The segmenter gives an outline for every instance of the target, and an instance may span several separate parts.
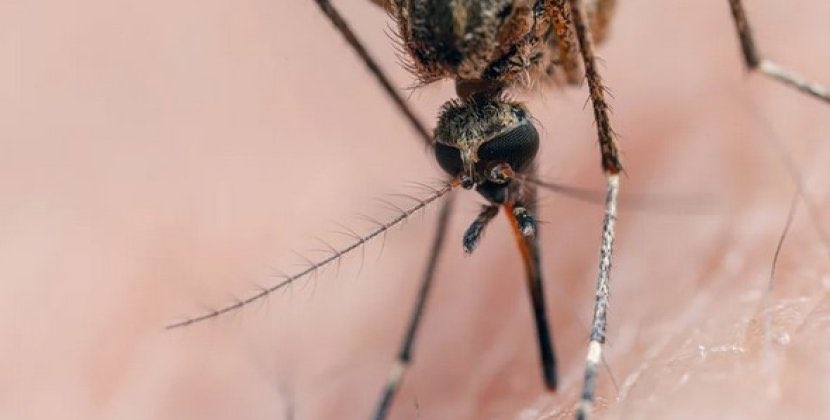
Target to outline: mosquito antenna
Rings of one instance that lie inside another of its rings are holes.
[[[400,193],[393,193],[388,195],[392,197],[404,198],[413,201],[418,202],[422,200],[410,194]]]
[[[322,239],[318,237],[319,238],[315,238],[318,242],[322,243],[326,248],[324,251],[329,253],[329,255],[337,255],[336,259],[335,276],[339,275],[341,264],[341,256],[335,247],[330,244],[329,242]]]
[[[389,200],[382,198],[376,198],[375,201],[388,207],[389,209],[403,213],[405,210],[400,206],[394,203]],[[399,196],[397,195],[389,195],[392,196]]]
[[[365,260],[365,247],[361,246],[365,244],[365,239],[351,228],[339,222],[333,222],[338,226],[344,231],[337,232],[359,242],[359,246],[361,250],[361,259],[360,264],[358,270],[358,276],[362,271],[364,266]]]
[[[311,283],[312,295],[316,292],[316,287],[318,276],[324,267],[320,267],[319,269],[311,271],[309,281],[301,285],[301,291],[305,291],[307,286]],[[313,267],[316,263],[301,253],[293,249],[288,250],[297,257],[303,261],[298,265],[305,267]]]
[[[450,184],[446,184],[435,190],[435,193],[418,202],[404,209],[403,213],[398,214],[387,222],[379,225],[364,235],[355,234],[355,238],[345,246],[338,248],[330,255],[316,261],[309,261],[309,265],[297,272],[287,276],[283,281],[259,291],[245,299],[241,299],[232,304],[208,311],[200,315],[184,319],[167,325],[165,329],[172,329],[187,326],[224,315],[246,306],[267,296],[273,292],[284,288],[302,278],[316,273],[323,268],[345,256],[369,241],[384,233],[393,227],[398,225],[414,213],[422,209],[450,192],[453,186]]]
[[[381,239],[381,245],[377,257],[376,261],[379,261],[381,258],[385,249],[386,242],[387,236],[390,226],[387,224],[380,221],[373,217],[363,214],[358,214],[356,217],[371,224],[372,224],[378,228],[384,229]],[[402,210],[400,214],[405,214],[405,211]],[[406,217],[402,222],[406,220],[409,217]]]

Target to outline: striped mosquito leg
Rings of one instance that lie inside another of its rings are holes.
[[[505,205],[505,210],[510,219],[514,234],[522,256],[527,278],[527,285],[530,295],[538,341],[543,377],[546,387],[554,391],[557,387],[557,366],[551,331],[547,319],[547,314],[544,294],[538,237],[535,221],[525,206],[517,203],[515,206]]]
[[[586,419],[592,408],[595,395],[598,368],[602,359],[602,346],[605,342],[607,312],[609,297],[609,285],[617,208],[617,198],[619,191],[619,176],[615,174],[609,177],[609,186],[606,198],[600,252],[599,270],[595,298],[595,306],[590,334],[590,338],[585,369],[583,391],[577,413],[577,419]]]
[[[410,364],[412,359],[413,346],[418,328],[423,316],[428,295],[433,282],[439,257],[443,246],[454,196],[450,195],[444,202],[441,207],[435,235],[427,264],[413,311],[396,360],[389,371],[387,382],[383,390],[373,418],[377,420],[381,420],[386,418],[394,398],[399,388],[404,375]]]
[[[606,336],[606,322],[609,297],[609,286],[619,187],[619,174],[622,170],[615,138],[608,115],[608,105],[605,99],[603,86],[594,55],[592,36],[588,28],[586,13],[582,6],[584,0],[569,0],[573,16],[573,23],[579,43],[594,112],[601,154],[602,167],[606,175],[607,187],[600,253],[595,302],[588,352],[586,359],[585,376],[581,400],[577,413],[578,420],[587,418],[591,410],[595,396],[598,366],[602,358],[602,349]]]
[[[762,58],[756,47],[749,22],[743,4],[742,0],[729,0],[731,10],[740,42],[746,66],[751,71],[758,71],[767,76],[826,102],[830,102],[830,90],[823,86],[806,79],[802,76],[785,68],[769,60]]]

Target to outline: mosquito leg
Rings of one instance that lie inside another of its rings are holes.
[[[362,60],[364,64],[384,90],[389,98],[394,102],[398,109],[407,119],[426,145],[431,146],[433,142],[432,137],[424,125],[420,122],[406,102],[392,85],[388,77],[369,53],[361,42],[340,14],[328,0],[314,0],[317,4],[332,23]]]
[[[527,207],[519,202],[514,205],[504,205],[505,211],[510,219],[514,234],[521,253],[527,277],[527,286],[530,294],[539,347],[543,376],[546,387],[551,390],[555,390],[557,386],[557,367],[551,331],[547,319],[545,299],[542,276],[538,238],[535,221]],[[534,198],[536,186],[532,186],[531,194]]]
[[[595,295],[595,306],[591,328],[589,346],[586,361],[583,390],[577,414],[577,419],[586,419],[591,410],[595,396],[598,367],[602,360],[602,346],[605,342],[607,309],[609,300],[609,286],[613,243],[615,234],[615,227],[617,207],[617,198],[619,190],[619,174],[608,175],[608,189],[605,206],[605,214],[603,222],[598,278]]]
[[[586,23],[587,19],[586,11],[582,8],[584,0],[569,0],[575,32],[578,39],[593,108],[601,154],[601,163],[607,179],[607,191],[603,224],[593,318],[591,326],[589,346],[586,361],[584,383],[577,418],[584,419],[589,415],[595,395],[598,366],[602,359],[602,349],[606,336],[606,322],[609,293],[610,274],[619,188],[619,174],[622,170],[615,139],[608,115],[608,105],[604,96],[604,89],[594,56],[592,35]]]
[[[421,284],[414,309],[410,317],[409,323],[396,359],[389,372],[387,382],[383,390],[373,418],[377,420],[385,419],[387,415],[393,399],[398,390],[404,375],[412,359],[413,346],[418,327],[423,316],[426,302],[435,274],[439,257],[443,246],[449,218],[452,209],[453,197],[451,194],[444,202],[440,210],[437,226],[428,261]]]
[[[473,252],[479,241],[487,224],[498,214],[498,205],[489,205],[484,207],[478,216],[469,227],[466,231],[463,237],[463,246],[465,253],[470,254]]]
[[[583,75],[577,36],[573,24],[572,11],[568,0],[548,0],[546,7],[556,38],[556,46],[557,54],[554,65],[563,71],[567,82],[573,85],[581,83],[583,79]],[[585,4],[585,11],[594,43],[601,44],[606,38],[615,6],[617,0],[583,0]]]
[[[582,79],[582,75],[579,58],[579,52],[576,35],[572,23],[571,10],[567,0],[549,0],[547,7],[547,11],[550,17],[553,29],[556,35],[557,43],[558,61],[565,75],[566,80],[571,84],[579,84]]]
[[[729,0],[732,14],[740,41],[742,51],[747,68],[751,71],[759,71],[763,74],[826,102],[830,102],[830,90],[823,86],[812,82],[800,75],[780,66],[772,61],[762,58],[754,42],[749,22],[741,0]]]

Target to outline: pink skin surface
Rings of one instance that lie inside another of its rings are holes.
[[[423,194],[406,183],[434,181],[442,176],[435,162],[311,1],[203,0],[130,2],[85,0],[0,3],[0,300],[0,419],[280,419],[364,419],[372,410],[412,306],[438,207],[433,207],[309,280],[230,316],[183,329],[164,331],[165,323],[220,305],[280,279],[273,273],[301,269],[302,257],[321,259],[317,237],[340,246],[349,240],[340,223],[363,233],[372,226],[354,213],[385,220],[394,215],[375,199],[387,193]],[[830,228],[828,203],[830,107],[744,70],[726,2],[632,1],[621,2],[608,42],[600,50],[626,167],[622,191],[653,194],[671,206],[643,211],[620,207],[605,369],[601,371],[598,412],[604,418],[818,418],[830,416],[826,391],[830,385],[830,263],[815,220]],[[543,391],[521,265],[503,216],[493,223],[475,254],[464,258],[459,238],[483,199],[462,191],[410,371],[392,410],[394,419],[542,419],[570,417],[579,393],[592,305],[602,208],[543,193],[540,212],[547,294],[560,362],[561,388],[555,395]],[[520,96],[540,122],[543,142],[539,162],[543,179],[600,190],[604,187],[585,88],[547,87]],[[747,4],[761,50],[775,60],[830,85],[829,2],[750,0]],[[384,13],[366,2],[337,2],[401,89],[415,80],[397,65]],[[772,258],[795,188],[786,155],[800,173],[816,212],[813,220],[801,203],[781,256],[772,294],[766,292]],[[451,83],[439,83],[409,93],[409,101],[430,127],[440,105],[452,96]]]

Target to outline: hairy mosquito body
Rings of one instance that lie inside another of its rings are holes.
[[[502,206],[510,220],[523,259],[534,315],[545,384],[553,391],[557,385],[556,364],[546,313],[540,266],[538,234],[533,214],[537,183],[527,181],[536,178],[534,161],[540,138],[524,105],[507,100],[505,94],[509,89],[526,87],[552,79],[560,74],[571,84],[587,81],[596,126],[602,166],[607,184],[593,319],[591,324],[581,400],[576,411],[576,418],[586,419],[592,410],[605,335],[610,289],[610,273],[622,166],[593,46],[606,38],[616,0],[404,0],[372,1],[385,7],[395,21],[405,67],[423,84],[446,78],[454,80],[458,99],[448,101],[441,110],[433,137],[425,136],[423,128],[394,89],[389,89],[389,81],[327,0],[315,0],[353,46],[390,96],[403,110],[426,144],[432,146],[439,166],[452,177],[452,184],[475,190],[489,201],[462,237],[465,252],[472,252],[487,224]],[[437,250],[441,249],[449,204],[444,205],[420,292],[396,362],[392,368],[373,418],[384,419],[411,358],[412,346],[435,270]],[[741,0],[728,0],[747,67],[830,103],[828,90],[759,56]]]
[[[386,6],[397,24],[397,37],[405,54],[404,64],[423,85],[446,77],[454,80],[458,98],[447,102],[439,114],[433,138],[426,141],[434,148],[435,158],[454,183],[478,192],[489,202],[466,231],[462,240],[465,253],[473,252],[485,228],[501,207],[510,220],[523,260],[535,323],[544,383],[549,390],[556,390],[558,380],[552,336],[547,317],[535,211],[536,185],[526,180],[535,177],[539,135],[526,106],[506,99],[509,89],[528,87],[553,77],[555,72],[563,71],[567,80],[578,81],[583,77],[575,46],[578,42],[590,43],[585,22],[587,15],[576,6],[569,6],[578,14],[575,20],[567,3],[542,0],[394,0]],[[608,279],[618,183],[616,176],[621,167],[608,120],[601,82],[589,50],[582,49],[598,121],[603,121],[600,127],[600,141],[603,146],[603,161],[610,176],[601,263],[602,276]],[[432,273],[429,269],[424,282],[426,286],[416,306],[398,360],[392,370],[375,414],[376,419],[384,419],[411,357],[411,346],[421,315]],[[614,1],[599,1],[589,15],[609,14]],[[442,227],[435,237],[443,238]],[[433,250],[441,246],[438,238]]]
[[[391,4],[391,12],[398,25],[398,32],[403,46],[408,53],[407,66],[422,84],[445,78],[453,78],[461,84],[481,81],[485,90],[488,84],[513,85],[529,81],[527,77],[536,78],[549,68],[553,36],[549,21],[544,13],[544,2],[529,0],[445,1],[397,0]]]
[[[586,80],[595,120],[602,167],[607,182],[594,308],[585,367],[584,382],[576,417],[585,418],[591,413],[606,330],[611,264],[622,166],[608,112],[604,89],[593,47],[607,36],[615,0],[371,0],[384,7],[394,20],[405,66],[422,85],[443,79],[454,80],[457,97],[446,102],[439,112],[434,131],[427,130],[329,0],[314,0],[348,42],[425,143],[432,148],[436,161],[449,177],[449,182],[407,208],[398,208],[400,216],[387,223],[377,222],[377,228],[367,235],[354,234],[354,242],[340,248],[329,247],[329,257],[309,262],[309,266],[247,299],[170,326],[184,326],[236,310],[306,276],[339,259],[441,197],[448,196],[443,202],[418,296],[396,360],[390,371],[373,418],[386,419],[412,357],[412,350],[443,245],[453,198],[449,191],[457,186],[476,191],[488,202],[463,235],[462,244],[465,252],[473,252],[489,222],[503,209],[510,222],[523,260],[534,319],[544,382],[550,391],[557,387],[556,358],[545,303],[535,209],[536,188],[563,189],[538,180],[535,161],[541,140],[528,108],[507,98],[510,91],[561,78],[574,85]],[[729,0],[747,67],[829,102],[827,90],[761,57],[754,45],[741,0]]]

